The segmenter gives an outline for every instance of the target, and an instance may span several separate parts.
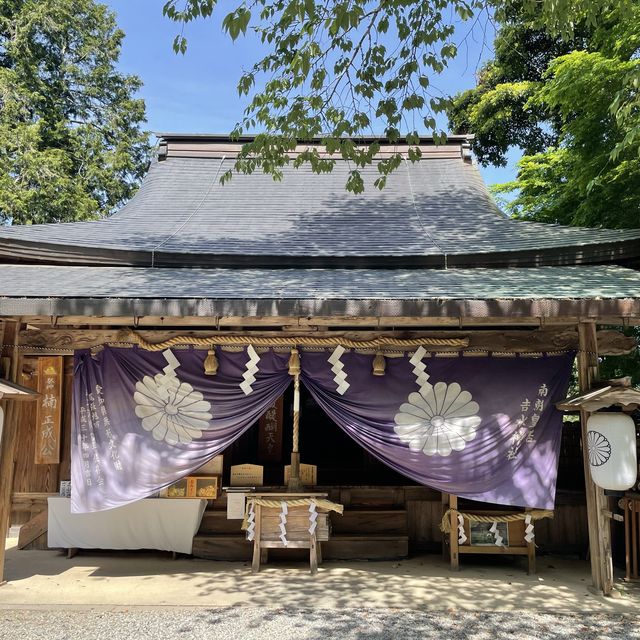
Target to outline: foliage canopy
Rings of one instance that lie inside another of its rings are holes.
[[[453,131],[474,131],[474,151],[482,164],[505,164],[507,151],[512,145],[523,149],[526,155],[520,160],[517,179],[497,188],[498,192],[516,196],[505,205],[510,213],[521,218],[583,226],[640,227],[640,23],[640,5],[636,4],[630,12],[609,11],[596,26],[583,21],[577,24],[572,39],[566,40],[551,37],[520,11],[511,13],[497,35],[494,58],[482,68],[477,87],[455,97],[449,113]]]
[[[265,131],[246,147],[235,168],[248,173],[259,167],[279,179],[282,166],[290,161],[287,154],[299,140],[320,137],[331,155],[353,162],[346,188],[358,193],[364,187],[359,169],[371,161],[378,148],[377,143],[358,145],[353,141],[361,136],[381,133],[390,142],[404,136],[412,146],[421,131],[431,132],[437,140],[444,136],[436,127],[436,115],[445,112],[449,104],[446,96],[433,89],[433,80],[457,53],[454,34],[457,24],[475,22],[495,15],[500,21],[506,15],[509,3],[489,0],[250,0],[241,2],[221,20],[224,29],[232,39],[252,33],[267,52],[239,78],[238,93],[248,96],[249,105],[233,133],[237,135],[247,131]],[[557,37],[572,38],[578,17],[589,25],[614,6],[626,6],[634,0],[521,0],[522,11]],[[164,11],[168,17],[184,25],[192,20],[211,17],[217,5],[216,0],[165,0]],[[330,171],[335,161],[309,151],[295,158],[297,164],[308,162],[315,172]],[[401,164],[399,155],[378,164],[380,175],[375,185],[383,188],[386,176]],[[174,50],[185,53],[188,42],[182,33],[174,41]],[[419,158],[418,148],[411,151],[411,160]]]
[[[114,16],[106,7],[91,0],[0,0],[0,221],[27,224],[91,219],[110,211],[130,198],[147,165],[150,151],[147,134],[140,129],[145,117],[144,102],[134,96],[142,84],[138,78],[122,74],[115,69],[124,34],[116,28]]]

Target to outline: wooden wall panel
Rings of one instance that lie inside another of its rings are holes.
[[[443,512],[442,504],[441,500],[435,501],[429,501],[407,500],[406,505],[407,515],[408,533],[412,548],[416,550],[427,549],[432,549],[441,543],[442,539],[442,534],[439,527]]]
[[[36,434],[36,425],[37,403],[17,403],[19,441],[15,460],[13,493],[58,493],[58,464],[34,464],[34,457]],[[23,363],[22,371],[19,382],[30,389],[37,389],[38,381],[38,375],[37,358],[31,358],[25,357]],[[11,520],[13,525],[24,524],[29,518],[29,512],[14,509]]]

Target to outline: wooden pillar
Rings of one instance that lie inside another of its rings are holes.
[[[587,447],[587,421],[590,413],[582,410],[580,415],[587,510],[588,517],[589,543],[592,581],[595,589],[607,595],[613,591],[613,567],[612,562],[610,522],[606,514],[608,510],[608,499],[604,494],[604,490],[595,485],[591,477]],[[598,360],[595,322],[580,322],[578,327],[579,333],[578,374],[580,392],[584,393],[590,390],[594,381],[598,379]]]
[[[2,437],[0,444],[0,585],[5,584],[4,576],[5,550],[8,529],[10,522],[14,467],[17,444],[18,440],[17,435],[17,409],[15,401],[4,401],[4,421]],[[18,382],[19,364],[19,353],[17,348],[20,320],[4,322],[4,335],[0,336],[1,344],[14,345],[9,353],[11,360],[9,374],[9,379],[13,382]]]
[[[458,534],[458,497],[450,494],[449,498],[450,520],[450,531],[449,535],[450,545],[450,562],[451,570],[455,571],[459,570],[459,565]]]
[[[252,561],[252,572],[255,573],[259,572],[261,560],[261,543],[262,507],[259,505],[254,505],[255,520],[253,556]]]

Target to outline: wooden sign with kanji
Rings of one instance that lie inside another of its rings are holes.
[[[282,458],[283,428],[283,397],[280,397],[265,413],[259,421],[258,457],[261,462],[281,462]]]
[[[36,430],[35,464],[58,464],[60,459],[61,422],[62,412],[63,357],[56,356],[38,358],[38,393],[39,391]]]

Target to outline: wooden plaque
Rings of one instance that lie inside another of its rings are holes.
[[[310,486],[315,486],[317,483],[317,466],[315,465],[306,464],[300,463],[300,479],[303,485]],[[288,485],[290,477],[291,464],[284,467],[284,484]]]
[[[263,485],[263,467],[259,465],[244,464],[231,466],[230,483],[231,486],[249,487]]]
[[[283,425],[283,397],[281,396],[263,415],[259,420],[258,453],[259,460],[265,462],[274,462],[278,463],[282,461]]]
[[[63,357],[59,356],[38,358],[38,390],[40,394],[36,419],[35,464],[58,464],[60,460],[61,422],[62,409]]]

